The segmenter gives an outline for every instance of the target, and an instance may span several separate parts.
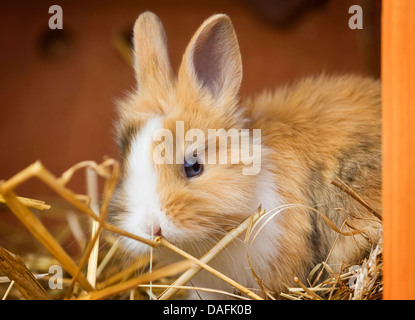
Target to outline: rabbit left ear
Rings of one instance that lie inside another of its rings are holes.
[[[221,99],[227,96],[234,97],[238,94],[242,79],[242,65],[240,51],[236,35],[231,21],[227,15],[221,14],[217,14],[206,20],[199,28],[191,40],[186,50],[179,70],[178,79],[179,85],[185,90],[190,87],[197,91],[206,90],[211,94],[214,99]]]
[[[148,11],[141,14],[137,19],[134,26],[134,47],[135,69],[138,86],[138,91],[144,90],[148,90],[154,93],[165,90],[172,82],[172,71],[168,55],[166,35],[162,24],[159,18],[153,13]]]

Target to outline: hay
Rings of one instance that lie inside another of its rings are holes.
[[[377,245],[373,247],[368,257],[363,259],[360,264],[351,266],[346,265],[342,265],[338,272],[334,271],[324,262],[316,266],[310,274],[309,279],[313,276],[315,269],[320,268],[324,269],[328,274],[327,278],[317,285],[312,285],[310,280],[307,286],[296,279],[298,287],[294,288],[292,287],[288,288],[288,293],[280,293],[285,298],[295,300],[377,300],[382,298],[383,288],[382,274],[383,272],[382,249],[382,242],[380,241]]]
[[[237,227],[229,232],[199,260],[160,237],[150,240],[129,233],[107,222],[106,217],[109,203],[119,177],[119,163],[112,159],[106,159],[100,164],[90,161],[81,162],[64,172],[60,177],[56,177],[39,162],[34,163],[8,180],[0,182],[0,202],[5,203],[30,233],[16,231],[18,241],[10,241],[8,251],[0,247],[0,278],[0,297],[10,299],[150,299],[154,298],[163,299],[182,298],[190,290],[214,292],[240,299],[263,299],[256,289],[247,288],[210,266],[209,262],[240,235],[246,232],[246,241],[252,243],[260,230],[253,232],[258,223],[264,219],[271,219],[261,208]],[[314,275],[321,276],[323,269],[329,276],[315,285],[310,282],[305,285],[296,277],[297,288],[288,288],[286,293],[281,293],[281,297],[289,299],[380,299],[382,294],[382,243],[373,247],[371,254],[357,266],[344,266],[336,273],[324,262],[314,268],[310,274],[310,280]],[[125,236],[144,243],[154,248],[162,246],[171,250],[182,256],[184,260],[165,266],[163,261],[154,260],[152,256],[140,256],[126,261],[127,255],[119,245],[117,235]],[[17,187],[31,178],[37,178],[54,190],[60,197],[60,201],[50,205],[42,201],[19,197],[14,192]],[[230,284],[238,294],[206,288],[189,287],[185,286],[202,268]],[[87,194],[77,194],[66,186],[78,171],[86,172]],[[53,286],[55,279],[49,268],[56,265],[63,267],[62,289]],[[34,236],[40,245],[28,253],[21,253],[21,242],[31,243]],[[275,295],[266,288],[252,270],[264,296],[273,299]],[[58,223],[45,226],[42,217],[48,211]],[[345,237],[363,232],[355,229],[346,233],[338,230]],[[103,189],[100,193],[98,186],[103,180]],[[44,211],[34,213],[30,208]]]

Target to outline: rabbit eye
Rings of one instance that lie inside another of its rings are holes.
[[[190,162],[186,161],[184,165],[184,169],[185,175],[189,178],[191,178],[200,175],[203,171],[203,164],[200,163],[196,161],[194,162]]]

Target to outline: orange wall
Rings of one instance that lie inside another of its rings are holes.
[[[414,168],[415,160],[414,148],[415,144],[415,44],[414,40],[415,28],[415,0],[384,0],[384,8],[382,26],[382,40],[383,120],[383,203],[384,227],[384,299],[415,299],[415,172]]]

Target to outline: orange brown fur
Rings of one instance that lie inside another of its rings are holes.
[[[195,231],[178,244],[196,252],[201,249],[192,247],[214,242],[227,230],[238,225],[260,205],[264,195],[259,191],[265,177],[272,177],[272,188],[267,189],[267,197],[274,197],[277,205],[296,204],[313,207],[326,215],[340,228],[345,220],[335,209],[340,208],[353,214],[346,217],[350,224],[358,229],[372,227],[366,234],[374,243],[379,239],[381,223],[367,210],[329,183],[339,177],[344,181],[377,211],[381,212],[381,167],[380,138],[381,118],[380,86],[378,81],[357,76],[320,76],[303,80],[289,87],[281,88],[271,93],[265,93],[240,103],[238,93],[242,75],[242,68],[238,44],[229,18],[223,15],[213,16],[202,25],[192,39],[185,53],[177,78],[173,77],[168,60],[164,31],[159,20],[152,13],[145,13],[138,19],[135,27],[137,91],[119,103],[118,139],[122,150],[124,168],[122,179],[113,203],[114,219],[122,222],[126,214],[123,181],[128,178],[129,143],[147,121],[155,116],[163,116],[163,128],[170,130],[176,142],[176,121],[183,121],[185,131],[196,127],[207,134],[207,129],[262,129],[262,169],[259,175],[242,175],[242,164],[205,164],[203,174],[197,178],[185,179],[181,164],[153,164],[157,174],[157,195],[160,201],[160,208],[179,229]],[[277,294],[293,281],[294,275],[303,280],[314,265],[325,259],[337,235],[314,211],[300,207],[285,210],[273,219],[268,232],[273,240],[257,268],[266,285]],[[329,263],[338,264],[343,262],[354,264],[370,247],[370,243],[361,235],[350,237],[340,237],[331,253]],[[216,61],[222,66],[216,79],[199,80],[197,72],[208,69],[199,59],[211,59],[203,54],[198,58],[198,50],[215,45],[217,41],[223,49]],[[255,280],[241,276],[242,285],[255,286]],[[227,270],[218,258],[216,266]],[[273,235],[272,228],[277,228]]]

